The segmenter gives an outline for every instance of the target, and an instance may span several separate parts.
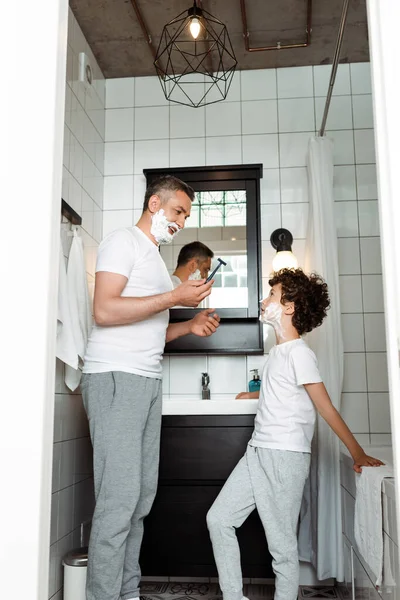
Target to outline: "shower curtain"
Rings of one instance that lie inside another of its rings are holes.
[[[324,324],[307,336],[306,340],[316,353],[322,378],[335,407],[340,411],[340,403],[343,379],[343,346],[341,329],[337,240],[333,193],[333,144],[330,139],[323,137],[314,137],[309,140],[308,157],[309,206],[308,228],[306,241],[305,272],[315,271],[325,279],[329,288],[331,306]],[[312,563],[316,570],[318,579],[336,578],[339,582],[344,579],[343,566],[340,478],[339,440],[324,420],[318,416],[316,431],[314,436],[310,476],[306,485],[301,516],[299,534],[299,550],[301,559]]]

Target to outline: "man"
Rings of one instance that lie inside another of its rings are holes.
[[[205,279],[207,278],[211,265],[211,259],[213,258],[214,254],[211,249],[201,242],[197,241],[194,241],[182,247],[178,255],[177,266],[171,278],[175,288],[176,287],[187,280]]]
[[[143,519],[150,511],[156,491],[158,472],[162,393],[161,386],[161,361],[165,342],[190,333],[207,337],[215,332],[220,318],[209,310],[203,311],[188,322],[169,324],[169,309],[176,305],[195,307],[210,294],[212,283],[203,280],[187,281],[174,289],[166,267],[159,253],[159,243],[169,243],[189,218],[194,191],[177,177],[165,176],[153,183],[146,191],[142,216],[135,227],[117,230],[105,238],[99,248],[96,270],[94,301],[95,325],[88,344],[81,387],[84,403],[88,416],[94,452],[94,473],[96,506],[92,524],[87,577],[87,600],[127,600],[139,598],[140,568],[138,562],[143,533]]]

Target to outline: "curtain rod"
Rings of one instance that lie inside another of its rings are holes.
[[[334,85],[339,61],[344,32],[347,16],[349,4],[349,0],[344,0],[343,5],[335,51],[332,65],[332,69],[330,79],[326,101],[322,120],[321,127],[319,131],[319,136],[324,136],[327,119]]]

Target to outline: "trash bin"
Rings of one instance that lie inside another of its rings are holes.
[[[64,573],[64,600],[86,600],[86,579],[87,571],[88,551],[88,547],[84,547],[72,550],[65,555],[63,559]]]

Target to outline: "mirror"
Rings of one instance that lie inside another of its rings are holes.
[[[160,251],[170,274],[173,275],[178,264],[178,256],[181,250],[185,245],[195,241],[199,241],[206,245],[214,254],[209,273],[217,266],[219,257],[227,264],[221,267],[214,277],[214,282],[211,295],[201,304],[200,308],[248,308],[247,267],[246,190],[230,190],[228,191],[208,191],[196,192],[196,198],[192,205],[191,215],[187,220],[185,229],[176,236],[170,246],[161,246]]]
[[[175,353],[202,352],[221,354],[240,354],[263,353],[262,330],[259,320],[259,302],[261,298],[261,256],[260,215],[260,180],[262,173],[262,165],[239,165],[237,166],[203,167],[143,170],[148,184],[161,175],[171,174],[188,183],[196,191],[191,213],[184,229],[176,236],[171,244],[161,246],[160,251],[175,285],[179,285],[179,277],[188,277],[177,270],[179,253],[184,246],[193,242],[201,242],[213,252],[209,273],[213,271],[220,257],[225,263],[216,273],[211,294],[197,309],[174,307],[170,312],[171,323],[191,319],[196,311],[214,307],[221,318],[221,324],[216,334],[208,338],[189,336],[167,343],[166,354]]]

